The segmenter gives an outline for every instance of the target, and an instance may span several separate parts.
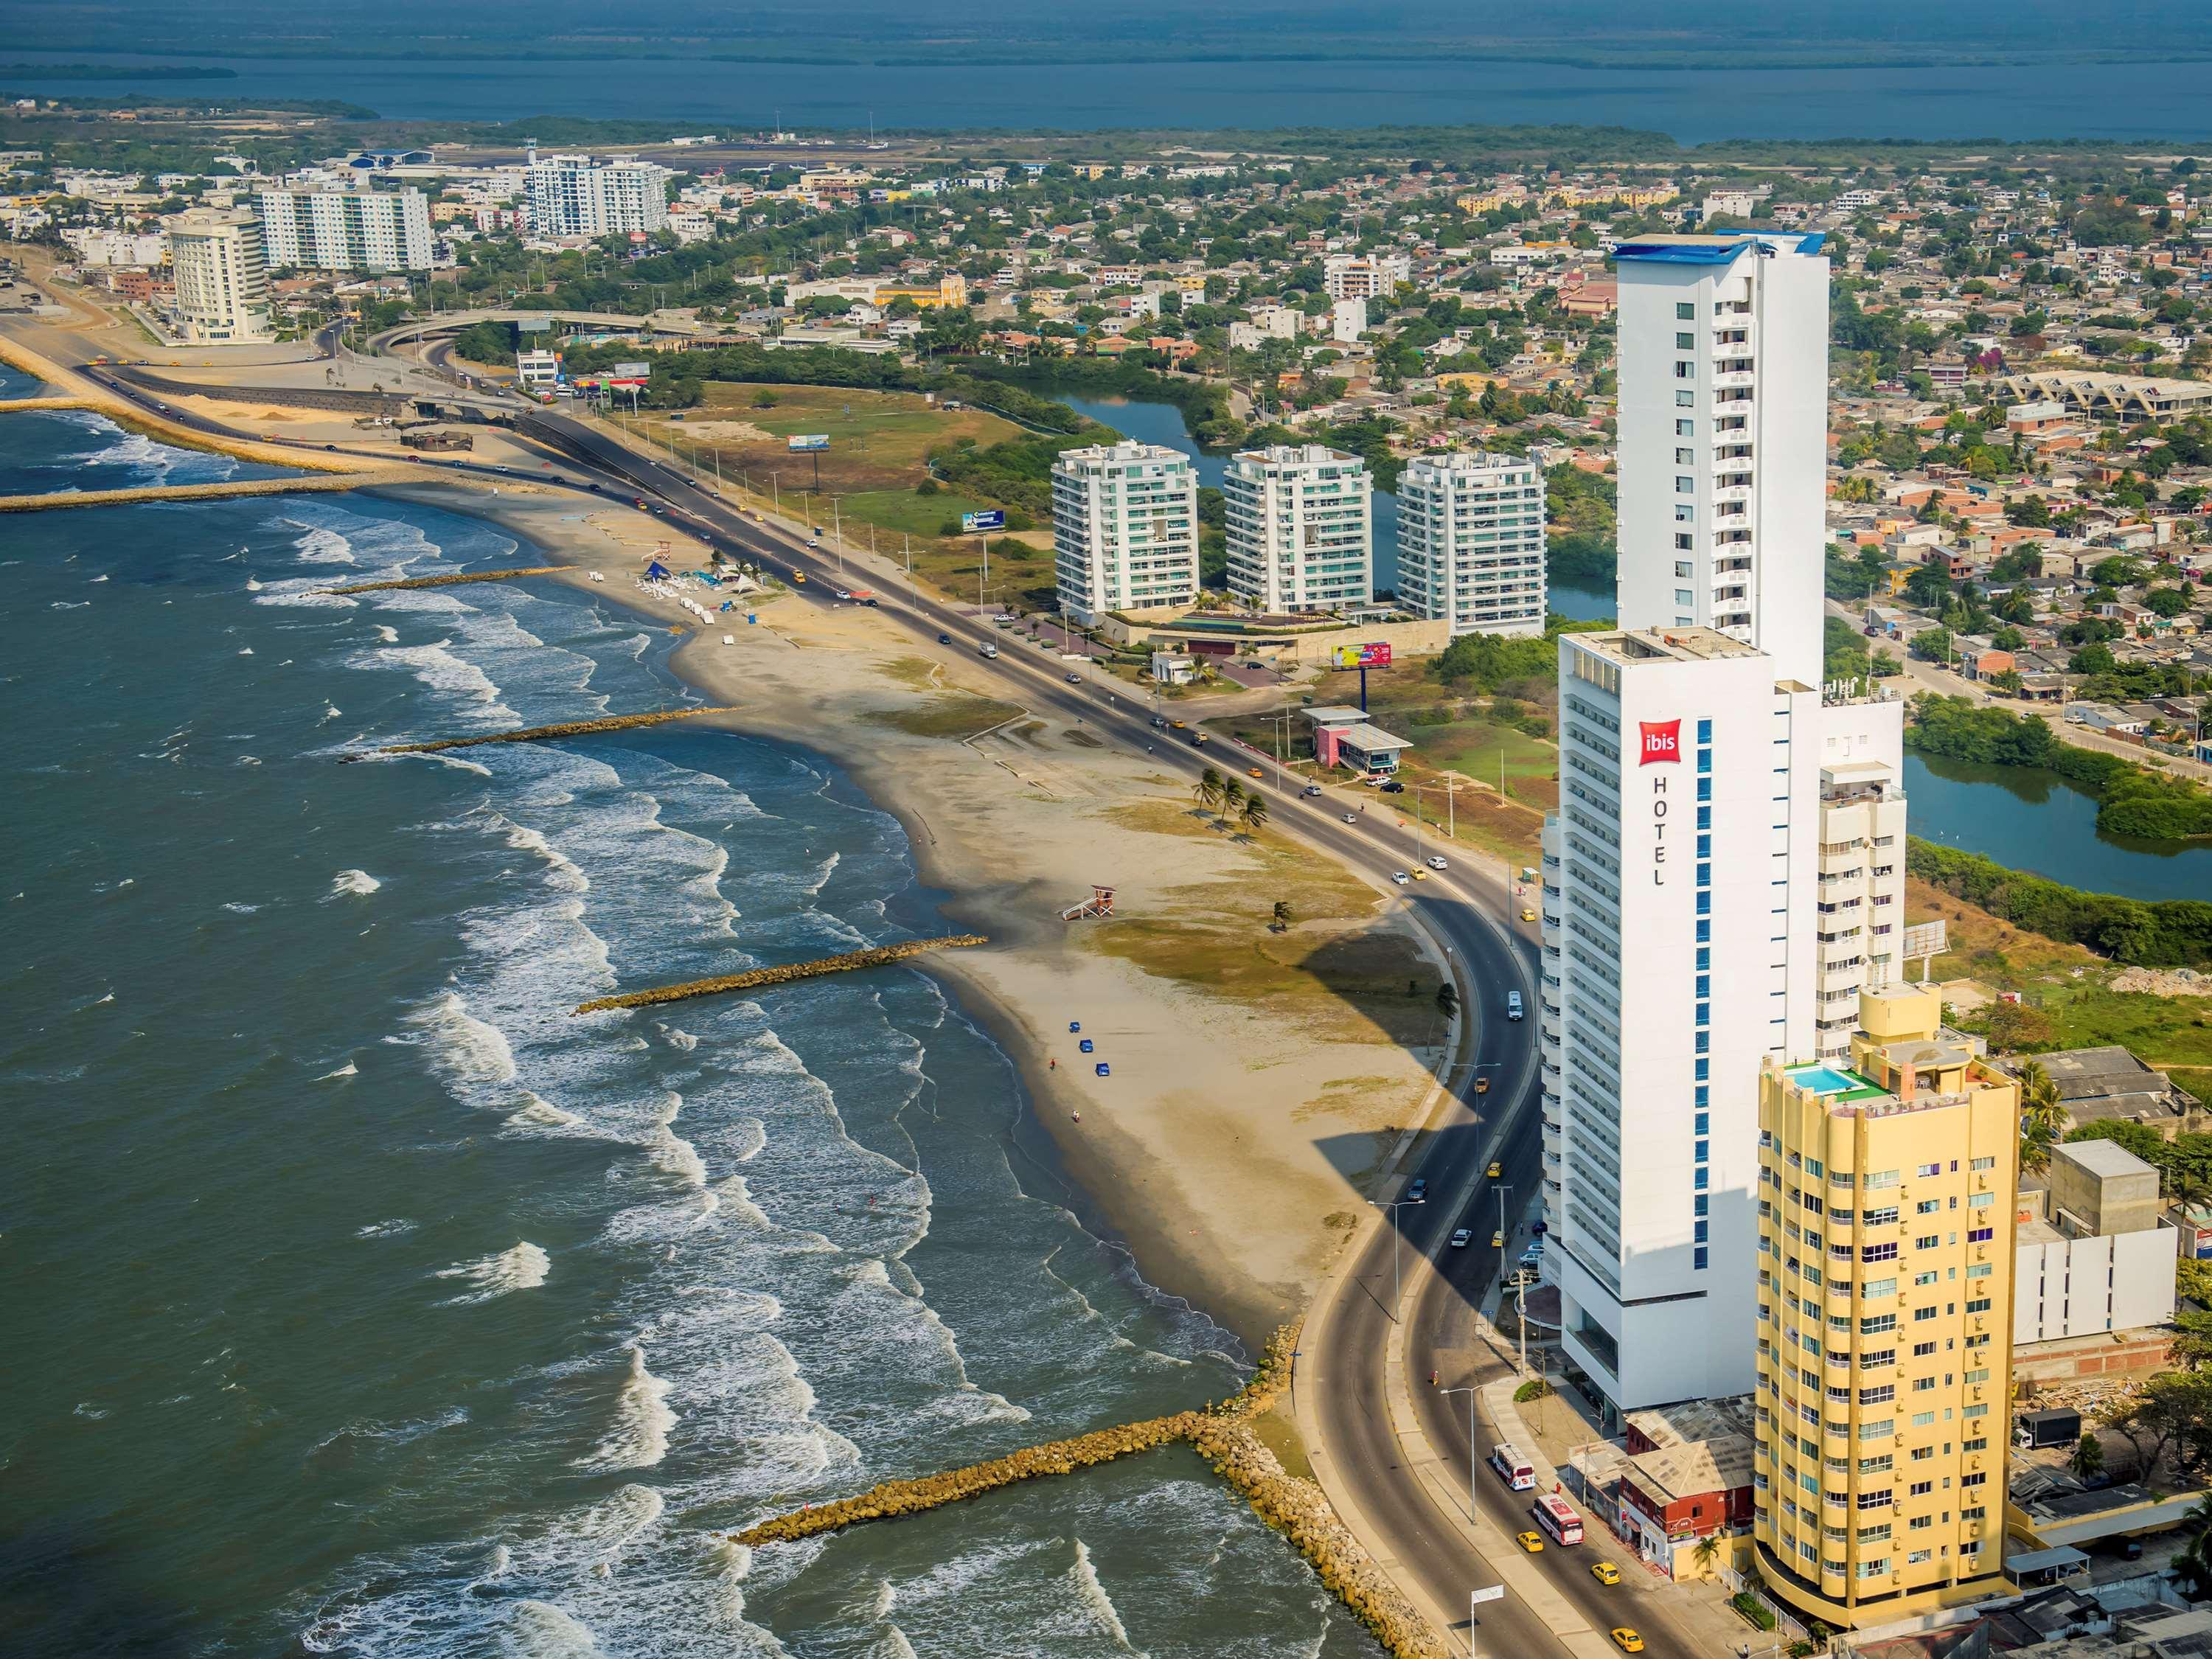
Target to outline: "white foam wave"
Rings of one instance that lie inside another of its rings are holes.
[[[516,849],[528,851],[543,859],[550,867],[547,878],[550,884],[560,890],[580,893],[589,889],[590,882],[582,869],[554,846],[541,830],[513,821],[501,814],[493,813],[489,820],[495,828],[504,831],[507,845]]]
[[[320,1075],[316,1080],[328,1080],[355,1076],[358,1073],[357,1065],[349,1060],[343,1066]]]
[[[356,564],[352,544],[344,536],[335,530],[318,526],[311,526],[294,543],[295,553],[303,562]]]
[[[397,645],[399,637],[396,630],[388,625],[378,624],[375,629],[381,643]]]
[[[526,1103],[505,1120],[505,1127],[515,1129],[533,1128],[563,1129],[577,1126],[581,1121],[576,1115],[557,1108],[532,1091],[524,1091]]]
[[[368,896],[379,890],[382,884],[379,879],[362,870],[350,868],[341,871],[333,879],[328,897],[333,898],[346,896]]]
[[[515,1604],[515,1610],[503,1633],[505,1649],[517,1659],[592,1659],[602,1651],[588,1629],[567,1613],[548,1602],[526,1599]]]
[[[224,902],[222,907],[224,910],[242,915],[256,914],[262,907],[261,905],[235,902]]]
[[[1117,1647],[1126,1653],[1138,1654],[1111,1599],[1099,1578],[1086,1546],[1079,1538],[1075,1540],[1075,1560],[1067,1575],[1081,1602],[1110,1636]]]
[[[451,1082],[464,1088],[512,1083],[517,1075],[514,1053],[507,1039],[497,1028],[469,1014],[465,1000],[457,993],[448,991],[407,1017],[407,1023],[425,1032],[434,1065]]]
[[[507,1251],[438,1271],[436,1278],[465,1279],[474,1288],[448,1299],[443,1305],[466,1305],[483,1303],[515,1291],[543,1286],[550,1270],[550,1257],[541,1247],[525,1240]]]
[[[356,1237],[362,1238],[381,1238],[402,1237],[415,1231],[417,1224],[407,1218],[398,1218],[368,1224],[356,1231]]]
[[[665,1403],[670,1384],[649,1372],[642,1344],[632,1344],[628,1373],[617,1398],[613,1425],[591,1452],[575,1461],[578,1466],[605,1470],[652,1468],[660,1462],[666,1454],[670,1432],[680,1419]]]
[[[418,680],[431,688],[477,704],[482,714],[518,720],[520,717],[501,702],[501,690],[479,667],[453,653],[451,637],[423,645],[383,647],[377,654],[411,671]]]
[[[678,1178],[686,1186],[703,1191],[708,1182],[704,1162],[690,1142],[676,1134],[670,1127],[682,1109],[683,1097],[670,1091],[653,1133],[647,1139],[646,1151],[656,1167]]]
[[[250,575],[246,578],[246,591],[250,592],[260,592],[264,586],[257,579]]]

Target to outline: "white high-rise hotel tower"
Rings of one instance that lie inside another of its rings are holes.
[[[1748,1390],[1754,1382],[1759,1071],[1764,1055],[1796,1062],[1842,1052],[1859,988],[1901,969],[1903,831],[1900,704],[1821,682],[1828,264],[1816,234],[1655,238],[1620,247],[1620,632],[1560,637],[1561,807],[1545,829],[1542,982],[1544,1190],[1568,1357],[1615,1411]]]

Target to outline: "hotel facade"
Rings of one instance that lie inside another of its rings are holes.
[[[1063,613],[1080,626],[1093,626],[1105,613],[1192,605],[1199,588],[1197,477],[1188,457],[1167,447],[1127,442],[1063,450],[1051,471],[1057,596]]]
[[[2014,1079],[1987,1064],[1977,1042],[1942,1029],[1936,988],[1901,985],[1863,994],[1848,1064],[1765,1065],[1760,1078],[1753,1532],[1759,1568],[1769,1588],[1805,1618],[1841,1626],[1884,1624],[2008,1589],[2001,1570],[2008,1449],[2019,1092]]]
[[[1843,1055],[1863,990],[1886,986],[1902,967],[1902,704],[1861,684],[1823,685],[1822,610],[1826,263],[1815,235],[1660,238],[1621,246],[1620,631],[1560,638],[1561,807],[1546,824],[1540,988],[1545,1202],[1569,1369],[1611,1419],[1678,1400],[1748,1393],[1755,1382],[1760,1068]]]

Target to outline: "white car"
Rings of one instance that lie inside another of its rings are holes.
[[[1471,1230],[1462,1228],[1455,1231],[1450,1236],[1449,1242],[1450,1249],[1466,1249],[1471,1243],[1472,1236]]]
[[[840,587],[833,590],[836,598],[840,600],[850,600],[853,596],[850,591]]]
[[[1449,868],[1447,861],[1443,857],[1432,855],[1425,860],[1428,867],[1433,871],[1443,872]]]
[[[1390,878],[1392,883],[1401,886],[1409,884],[1412,878],[1408,872],[1402,871],[1393,872]]]
[[[1343,814],[1344,822],[1349,824],[1357,824],[1359,821],[1358,815],[1351,813]]]

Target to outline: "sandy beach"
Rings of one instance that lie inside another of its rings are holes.
[[[650,516],[522,483],[497,495],[437,484],[398,493],[495,520],[577,573],[571,580],[687,633],[673,666],[710,702],[738,711],[712,719],[753,736],[800,744],[831,759],[907,828],[920,871],[956,927],[990,935],[990,947],[927,961],[1017,1060],[1043,1127],[1096,1217],[1128,1243],[1146,1280],[1206,1310],[1254,1347],[1303,1304],[1364,1211],[1365,1182],[1426,1102],[1446,1029],[1433,1002],[1441,969],[1388,896],[1268,830],[1250,837],[1200,811],[1176,778],[1063,720],[1006,702],[959,650],[917,643],[875,611],[766,596],[754,614],[712,629],[633,581],[672,527]],[[1088,896],[1094,883],[1116,889],[1113,920],[1062,922],[1061,909]],[[675,536],[670,563],[682,570],[704,563],[704,551]],[[1270,926],[1278,900],[1291,907],[1286,930]],[[1071,1020],[1097,1048],[1080,1054]]]

